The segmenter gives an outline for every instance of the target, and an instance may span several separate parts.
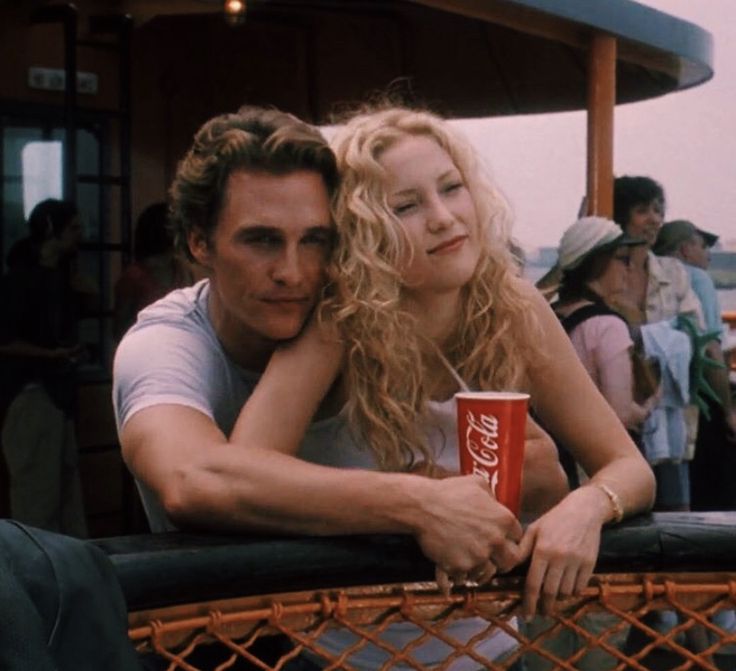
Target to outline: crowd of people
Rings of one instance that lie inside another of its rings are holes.
[[[553,306],[593,380],[613,408],[654,471],[658,485],[655,511],[726,510],[734,508],[726,468],[732,447],[736,442],[736,421],[726,363],[721,343],[725,333],[717,292],[708,272],[709,250],[719,238],[683,219],[664,223],[665,197],[662,186],[647,176],[623,176],[614,181],[614,221],[595,217],[579,219],[561,237],[557,267],[549,276],[560,278],[557,286],[544,279],[545,293],[558,296]],[[559,446],[563,464],[568,457],[564,445]],[[576,476],[568,462],[568,473]]]
[[[512,248],[509,207],[468,143],[443,120],[425,111],[386,107],[360,111],[345,121],[330,146],[318,130],[283,112],[252,107],[215,117],[202,126],[178,168],[168,201],[146,210],[136,231],[136,259],[118,283],[113,400],[123,458],[137,481],[152,532],[177,529],[315,534],[402,533],[412,535],[435,568],[442,589],[473,582],[479,584],[528,560],[523,609],[527,616],[554,611],[557,598],[582,593],[594,569],[602,526],[650,509],[681,510],[714,504],[698,488],[714,461],[712,436],[733,441],[736,421],[724,369],[691,364],[706,355],[722,363],[718,299],[705,269],[714,237],[683,220],[664,224],[665,198],[661,185],[647,177],[616,178],[614,218],[583,217],[562,235],[552,305],[521,275]],[[66,225],[39,225],[31,216],[29,237],[7,262],[15,279],[26,273],[40,298],[33,304],[24,283],[12,281],[17,330],[3,334],[1,354],[24,362],[3,427],[3,452],[17,491],[13,513],[29,494],[27,465],[16,465],[14,454],[46,466],[52,455],[41,438],[37,454],[15,445],[13,426],[29,425],[21,401],[32,394],[55,407],[66,422],[70,412],[54,395],[55,381],[78,354],[77,342],[64,329],[42,330],[55,304],[46,281],[52,241],[67,301],[74,295],[73,273],[59,260],[79,242]],[[529,392],[532,410],[526,428],[521,521],[492,497],[484,480],[459,474],[453,397],[460,377],[472,389]],[[477,647],[486,657],[501,659],[516,643],[499,629]],[[399,649],[421,634],[416,626],[388,626],[380,637]],[[357,669],[380,668],[386,653],[371,643],[350,659]],[[320,636],[320,645],[336,655],[354,643],[352,634],[333,629]],[[466,641],[487,626],[475,617],[452,622],[450,635]],[[440,663],[445,647],[432,639],[413,652],[427,666]],[[39,519],[38,525],[80,535],[85,529]],[[177,259],[184,255],[205,277],[195,283]],[[53,460],[65,462],[72,447],[54,447]],[[478,664],[462,656],[452,670],[474,669]],[[318,660],[302,657],[298,669],[319,668]],[[53,477],[67,486],[70,479],[57,469]]]

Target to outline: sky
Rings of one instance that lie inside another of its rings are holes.
[[[617,106],[614,118],[614,174],[649,175],[664,185],[667,202],[666,219],[686,218],[702,228],[720,235],[725,248],[736,249],[736,0],[648,0],[639,2],[699,25],[714,36],[714,78],[698,87],[638,103]],[[515,214],[514,236],[530,254],[538,246],[556,246],[564,229],[574,221],[585,189],[586,118],[584,111],[530,116],[461,121],[457,122],[484,158],[495,180],[510,201]]]

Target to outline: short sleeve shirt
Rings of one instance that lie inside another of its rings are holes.
[[[649,278],[646,301],[646,313],[647,323],[653,323],[674,318],[679,314],[692,314],[702,329],[704,324],[701,305],[691,286],[689,277],[684,265],[679,260],[669,257],[659,257],[650,252],[648,258]]]
[[[598,388],[601,388],[603,372],[608,363],[619,354],[633,346],[627,325],[620,317],[611,315],[602,315],[589,318],[577,325],[569,334],[572,344],[581,361]]]
[[[688,264],[684,264],[690,279],[692,288],[699,300],[702,308],[706,331],[711,332],[717,332],[722,336],[723,328],[722,323],[721,308],[714,282],[708,273],[702,269]]]

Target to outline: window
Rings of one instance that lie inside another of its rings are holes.
[[[128,222],[123,223],[121,204],[124,200],[120,179],[111,177],[108,165],[112,142],[110,128],[114,123],[100,114],[80,120],[76,133],[76,163],[75,198],[84,232],[79,258],[79,268],[100,289],[98,305],[80,324],[80,338],[91,354],[90,362],[85,373],[93,377],[108,377],[112,352],[111,322],[112,308],[112,276],[119,272],[124,251],[123,239],[127,239]],[[37,203],[49,197],[60,198],[63,193],[64,146],[66,135],[61,110],[53,108],[34,107],[4,114],[0,112],[0,269],[5,273],[7,253],[13,244],[28,234],[26,222],[29,213]]]

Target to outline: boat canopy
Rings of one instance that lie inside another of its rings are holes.
[[[214,45],[238,42],[240,62],[229,65],[242,73],[250,102],[276,104],[316,123],[329,122],[336,108],[391,89],[409,103],[424,104],[446,115],[459,118],[540,113],[587,109],[589,49],[594,36],[604,34],[616,38],[615,100],[617,104],[652,98],[700,84],[712,77],[712,36],[696,25],[628,0],[249,0],[244,24],[230,29],[222,19],[222,0],[157,1],[124,0],[115,7],[130,12],[143,31],[157,33],[166,44],[168,35],[177,34],[177,44],[167,44],[173,50],[190,48],[195,39],[210,65],[217,65]]]

